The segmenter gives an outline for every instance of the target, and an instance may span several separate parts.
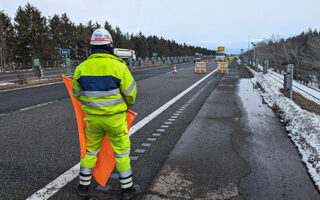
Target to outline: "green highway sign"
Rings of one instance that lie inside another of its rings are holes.
[[[69,49],[61,49],[60,51],[60,55],[69,55],[70,53]]]
[[[40,66],[40,62],[39,59],[35,58],[37,59],[34,59],[34,66]]]

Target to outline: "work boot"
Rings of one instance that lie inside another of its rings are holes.
[[[87,186],[79,184],[76,189],[78,195],[82,197],[88,197],[89,195],[89,186]]]
[[[139,194],[141,191],[141,189],[139,185],[137,184],[136,184],[131,187],[126,189],[122,189],[120,196],[120,199],[123,200],[128,200]]]

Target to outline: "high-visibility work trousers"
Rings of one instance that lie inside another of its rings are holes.
[[[83,119],[86,121],[85,134],[85,139],[87,154],[81,159],[80,164],[81,168],[79,173],[86,174],[91,174],[92,171],[96,163],[97,159],[98,152],[99,152],[104,138],[107,131],[111,146],[113,147],[116,163],[116,167],[119,173],[120,177],[128,177],[132,174],[129,155],[130,153],[130,140],[128,132],[127,123],[127,116],[126,112],[117,114],[108,116],[92,115],[88,115]]]

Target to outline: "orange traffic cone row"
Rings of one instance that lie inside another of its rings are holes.
[[[173,74],[176,74],[177,73],[176,69],[176,65],[174,65]]]

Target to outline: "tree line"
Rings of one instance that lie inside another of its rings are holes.
[[[272,35],[270,39],[265,39],[264,41],[257,43],[255,49],[256,57],[260,59],[260,64],[262,64],[263,60],[269,60],[269,64],[274,68],[279,71],[283,71],[285,66],[289,64],[294,64],[295,78],[307,84],[313,81],[315,77],[318,77],[318,81],[320,81],[320,35],[319,31],[310,29],[296,36],[284,39],[277,35]],[[249,51],[243,55],[245,56],[249,54],[252,59],[253,57],[253,48]]]
[[[1,67],[32,68],[33,59],[39,58],[43,67],[59,66],[59,62],[63,61],[59,53],[60,49],[70,49],[70,58],[77,63],[85,60],[90,53],[90,46],[89,42],[92,32],[96,29],[102,27],[99,23],[90,21],[86,24],[81,23],[77,25],[69,19],[66,13],[60,16],[56,14],[51,17],[42,16],[41,11],[28,2],[24,7],[19,6],[13,20],[3,11],[0,11],[0,51]],[[136,51],[137,57],[151,57],[153,52],[157,52],[159,56],[189,56],[193,55],[197,52],[206,55],[214,54],[216,52],[205,48],[197,47],[185,44],[178,44],[173,40],[169,40],[154,35],[150,36],[146,36],[140,32],[137,34],[123,33],[118,26],[113,27],[106,21],[103,27],[109,31],[113,38],[114,43],[114,47],[132,49]]]

